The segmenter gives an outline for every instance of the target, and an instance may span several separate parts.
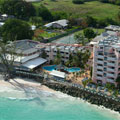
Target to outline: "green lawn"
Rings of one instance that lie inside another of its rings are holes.
[[[80,17],[86,17],[84,16],[90,15],[96,18],[100,19],[108,17],[115,19],[119,10],[120,7],[116,5],[110,4],[101,3],[97,1],[87,2],[85,4],[77,5],[72,3],[72,0],[57,0],[57,2],[53,2],[50,0],[44,0],[40,2],[36,2],[32,3],[36,6],[39,6],[41,4],[45,5],[47,8],[53,11],[64,11],[72,15],[73,16],[78,17],[82,18]]]
[[[41,37],[47,38],[56,37],[54,36],[58,35],[60,34],[53,32],[55,33],[51,33],[44,31],[43,33],[39,34]]]
[[[99,35],[104,32],[105,32],[105,29],[99,29],[93,28],[94,32],[98,34]],[[82,33],[82,35],[84,30],[82,30],[75,33]]]

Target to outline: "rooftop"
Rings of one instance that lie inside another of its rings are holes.
[[[114,31],[120,31],[120,26],[112,25],[107,26],[105,29],[106,29],[109,30],[107,29]]]
[[[40,43],[35,41],[29,40],[25,39],[27,40],[23,40],[15,41],[15,43],[14,43],[17,51],[16,52],[16,53],[29,54],[37,51],[37,47],[36,46]]]
[[[43,26],[48,27],[50,27],[54,24],[58,24],[64,27],[66,27],[68,24],[67,25],[68,21],[69,20],[64,19],[56,21],[55,21],[47,24]]]

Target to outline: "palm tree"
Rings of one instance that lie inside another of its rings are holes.
[[[59,49],[57,50],[57,54],[55,58],[54,63],[58,65],[59,64],[61,63],[61,55]]]

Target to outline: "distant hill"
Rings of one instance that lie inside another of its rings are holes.
[[[102,3],[96,0],[97,1],[90,0],[90,2],[86,2],[83,4],[75,4],[71,1],[73,0],[56,0],[56,2],[55,2],[52,0],[41,0],[41,2],[33,2],[33,6],[34,5],[37,7],[41,4],[45,5],[50,11],[63,11],[67,13],[73,17],[80,18],[86,17],[88,15],[98,19],[103,19],[108,17],[114,19],[116,19],[117,15],[120,10],[120,6],[112,4],[106,3]]]
[[[42,0],[25,0],[28,2],[37,2]]]

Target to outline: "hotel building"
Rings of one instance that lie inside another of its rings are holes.
[[[45,51],[47,55],[47,58],[46,58],[48,61],[49,63],[52,59],[52,62],[57,54],[58,49],[59,50],[62,58],[62,62],[64,63],[69,60],[69,56],[70,54],[74,55],[79,51],[84,51],[85,49],[84,48],[86,47],[82,47],[79,45],[70,45],[66,44],[68,45],[64,44],[49,44],[51,45],[47,45],[45,48]]]
[[[96,83],[106,84],[107,83],[115,83],[113,84],[117,83],[115,82],[117,77],[120,76],[120,38],[117,33],[116,31],[116,34],[112,35],[107,35],[101,38],[101,40],[100,40],[94,45],[93,50],[93,73],[92,80]]]

